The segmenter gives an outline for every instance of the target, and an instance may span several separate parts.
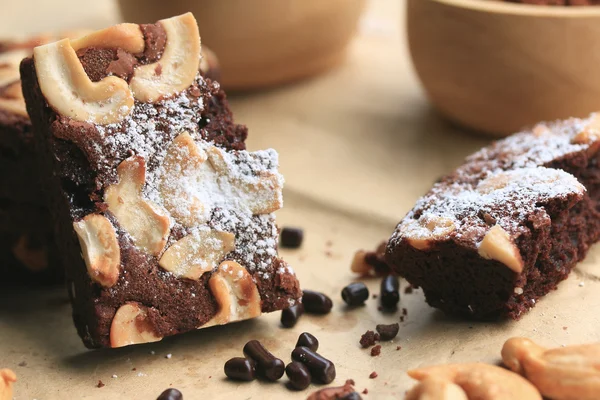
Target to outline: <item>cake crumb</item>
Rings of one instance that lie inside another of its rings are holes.
[[[368,390],[366,387],[362,392],[362,394],[366,394],[364,395],[368,394]]]
[[[379,356],[381,353],[381,345],[375,345],[371,350],[371,355],[372,357]]]
[[[401,350],[401,346],[397,346],[396,348],[396,352],[397,351]]]
[[[359,342],[362,347],[363,348],[367,348],[374,345],[377,340],[378,342],[379,338],[379,334],[371,330],[366,331],[361,337]]]
[[[378,377],[378,376],[377,372],[373,371],[369,376],[370,379],[374,379]]]
[[[114,379],[118,378],[119,377],[115,374],[113,374],[112,377]]]
[[[27,366],[27,362],[25,361],[23,361],[19,363],[18,366],[23,367]]]
[[[172,358],[172,354],[170,353],[166,355],[165,358],[167,359],[171,359]]]
[[[103,380],[98,380],[98,382],[96,386],[97,388],[101,388],[105,386],[105,384],[101,381]]]
[[[582,281],[580,282],[579,283],[579,287],[583,287],[585,284],[586,283]]]

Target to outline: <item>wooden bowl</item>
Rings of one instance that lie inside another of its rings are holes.
[[[221,84],[227,88],[237,90],[252,89],[275,85],[295,80],[321,72],[338,64],[343,60],[347,44],[355,33],[360,15],[364,7],[365,0],[155,0],[119,0],[124,19],[131,22],[145,23],[192,10],[198,21],[202,42],[207,45],[217,54],[221,69]]]
[[[554,7],[525,5],[486,0],[408,0],[407,18],[409,46],[415,68],[430,99],[440,112],[453,121],[481,132],[503,136],[539,121],[577,116],[582,117],[600,109],[600,7]]]

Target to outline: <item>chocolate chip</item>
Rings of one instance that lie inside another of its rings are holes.
[[[341,294],[343,300],[350,306],[355,306],[364,305],[365,301],[369,298],[369,291],[365,284],[361,282],[358,282],[347,285],[342,291]]]
[[[295,347],[299,347],[303,346],[308,348],[313,351],[317,352],[319,345],[319,343],[317,338],[311,334],[307,332],[303,332],[299,337]]]
[[[374,379],[378,377],[378,376],[377,372],[373,371],[369,376],[370,379]]]
[[[289,385],[293,388],[297,390],[303,390],[307,388],[311,383],[312,377],[308,368],[305,364],[297,361],[294,361],[287,365],[285,370],[286,374],[289,379]]]
[[[105,384],[101,381],[103,380],[99,380],[97,386],[95,387],[100,388],[101,388],[105,386]]]
[[[331,383],[335,378],[336,374],[335,365],[329,360],[323,357],[317,353],[306,347],[302,346],[295,348],[292,353],[292,359],[304,363],[310,371],[313,378],[319,382],[326,384]]]
[[[324,294],[319,292],[308,290],[304,290],[303,293],[302,301],[304,308],[307,313],[318,314],[326,314],[330,312],[333,306],[332,300]]]
[[[256,363],[253,359],[239,357],[235,357],[227,361],[224,366],[224,372],[227,377],[234,380],[247,381],[253,381],[256,377]]]
[[[299,248],[303,241],[303,230],[299,228],[288,227],[284,227],[281,231],[280,235],[281,243],[281,247],[286,248]]]
[[[271,381],[275,381],[279,379],[284,375],[285,365],[282,360],[277,358],[272,354],[257,340],[251,340],[244,346],[243,351],[246,357],[253,359],[256,363],[256,370],[259,376],[263,377]]]
[[[284,327],[289,328],[295,326],[298,321],[300,317],[304,312],[304,305],[301,303],[299,303],[286,309],[282,310],[281,317],[281,323]]]
[[[384,308],[391,309],[395,308],[400,299],[399,288],[399,281],[397,277],[392,275],[388,275],[382,280],[380,294],[381,304]]]
[[[179,390],[172,388],[170,388],[161,393],[161,395],[156,399],[159,400],[183,400],[183,396],[181,392]]]
[[[399,326],[398,322],[393,324],[385,325],[384,324],[380,324],[376,326],[376,329],[380,336],[380,340],[386,341],[394,339],[397,335],[399,331]]]

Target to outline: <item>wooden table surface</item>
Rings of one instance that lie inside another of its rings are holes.
[[[467,155],[489,141],[445,124],[429,107],[411,68],[404,31],[404,1],[372,0],[361,23],[360,34],[352,44],[345,65],[319,77],[266,92],[231,97],[231,104],[237,120],[250,126],[249,149],[272,147],[280,151],[281,169],[286,177],[285,208],[277,213],[279,224],[304,227],[307,238],[301,250],[281,252],[297,271],[304,288],[324,291],[334,299],[334,311],[326,317],[304,316],[296,327],[287,331],[279,327],[279,312],[255,320],[203,330],[142,346],[96,351],[85,350],[72,325],[66,292],[62,287],[47,289],[14,288],[0,293],[0,367],[11,367],[19,376],[14,399],[153,399],[170,385],[182,391],[185,399],[224,399],[305,398],[316,386],[302,393],[289,392],[284,386],[285,378],[277,384],[227,382],[222,371],[225,360],[240,355],[245,342],[256,337],[287,363],[299,332],[310,331],[321,341],[320,352],[335,362],[339,376],[334,383],[340,385],[347,379],[355,379],[358,390],[369,389],[364,399],[399,399],[412,384],[404,371],[425,364],[465,361],[498,362],[501,345],[509,336],[524,335],[551,346],[600,340],[599,314],[586,312],[600,307],[600,252],[592,251],[585,262],[576,268],[570,279],[543,300],[519,322],[473,323],[451,319],[425,305],[421,291],[402,296],[401,305],[409,312],[394,343],[384,343],[380,357],[372,357],[357,344],[361,334],[379,323],[398,322],[399,314],[381,314],[374,299],[361,309],[349,311],[343,307],[339,292],[354,279],[348,268],[353,254],[359,248],[371,248],[388,237],[397,222],[436,178],[455,167]],[[20,0],[0,14],[0,35],[82,27],[100,28],[120,20],[113,1],[80,2],[75,0],[44,1]],[[367,281],[372,293],[378,293],[378,280]],[[377,379],[368,379],[372,371],[379,373]],[[100,379],[107,386],[95,387]]]

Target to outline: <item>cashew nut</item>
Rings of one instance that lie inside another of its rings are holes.
[[[156,205],[143,198],[142,191],[145,181],[146,168],[144,158],[140,156],[133,156],[121,162],[117,168],[119,183],[109,186],[105,191],[105,201],[108,205],[109,211],[113,213],[123,229],[127,231],[132,238],[135,245],[152,255],[159,255],[165,247],[170,230],[170,218],[167,213]]]
[[[194,280],[198,280],[205,272],[212,271],[217,265],[227,254],[235,249],[235,235],[231,233],[206,229],[201,230],[197,230],[176,242],[167,249],[159,260],[159,265],[176,276]]]
[[[587,400],[598,399],[600,392],[600,343],[573,346],[551,349],[547,349],[538,345],[529,339],[516,337],[508,340],[504,345],[502,351],[502,358],[507,367],[521,374],[534,384],[543,395],[554,400]]]
[[[193,84],[199,69],[201,50],[200,37],[196,20],[190,12],[179,16],[159,21],[165,30],[167,37],[166,44],[161,58],[155,63],[137,67],[130,82],[130,86],[136,99],[142,102],[155,102],[165,97],[181,92]]]
[[[440,379],[433,377],[425,379],[411,389],[406,395],[405,400],[469,400],[466,394],[462,388],[454,383],[444,379]]]
[[[522,259],[518,248],[511,239],[506,231],[499,225],[495,225],[488,231],[481,242],[478,247],[478,252],[483,258],[495,260],[501,262],[516,273],[521,273],[523,269],[524,263]]]
[[[156,334],[151,323],[147,319],[147,308],[136,303],[132,302],[124,305],[119,308],[116,313],[111,324],[110,337],[111,347],[116,348],[136,344],[146,343],[159,341],[163,338]]]
[[[13,400],[13,383],[17,381],[16,374],[12,370],[8,369],[0,369],[0,400]]]
[[[87,35],[71,41],[71,45],[75,51],[88,47],[109,48],[121,48],[131,53],[142,53],[145,47],[145,43],[143,34],[138,24],[128,23],[123,23],[93,32]]]
[[[59,113],[78,121],[85,121],[98,124],[107,124],[119,122],[133,111],[134,99],[126,81],[117,77],[109,76],[98,82],[91,82],[68,39],[64,39],[57,42],[34,48],[34,60],[40,88],[49,105]]]
[[[257,287],[248,271],[242,266],[236,262],[232,261],[224,261],[218,268],[209,280],[209,287],[219,306],[219,311],[212,319],[200,328],[216,325],[222,325],[230,322],[243,320],[258,317],[261,313],[261,300]]]
[[[531,383],[519,375],[500,367],[481,363],[472,363],[468,364],[451,364],[426,367],[408,371],[409,376],[420,381],[430,378],[434,378],[438,381],[443,380],[456,384],[463,390],[468,399],[491,400],[543,400],[538,391]]]
[[[120,249],[115,229],[110,221],[102,215],[98,214],[91,214],[86,216],[81,220],[73,223],[74,230],[76,231],[90,278],[94,281],[105,287],[112,287],[117,283],[120,270]]]

